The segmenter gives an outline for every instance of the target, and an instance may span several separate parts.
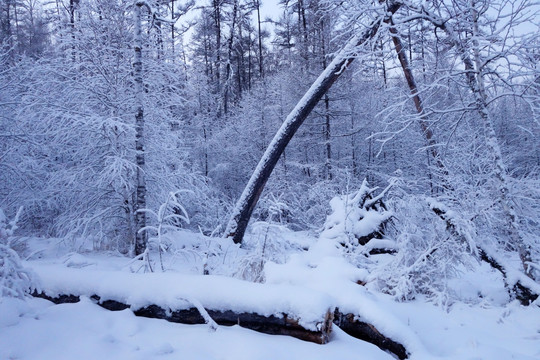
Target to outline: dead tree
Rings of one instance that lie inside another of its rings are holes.
[[[231,237],[235,243],[241,243],[250,218],[269,177],[284,150],[298,129],[320,100],[356,57],[355,49],[373,38],[379,30],[382,23],[388,22],[391,17],[401,6],[400,1],[388,1],[380,15],[362,34],[353,37],[319,76],[295,107],[289,114],[269,145],[252,175],[235,207],[231,218],[225,231],[225,237]]]

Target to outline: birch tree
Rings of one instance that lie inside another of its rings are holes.
[[[135,205],[134,209],[135,213],[135,255],[139,255],[143,253],[146,248],[147,240],[147,232],[141,230],[146,227],[146,212],[142,210],[146,208],[146,192],[147,192],[145,175],[146,169],[145,159],[144,130],[145,125],[144,116],[143,93],[143,68],[142,45],[142,36],[141,38],[142,26],[141,13],[143,8],[149,11],[153,11],[145,1],[136,1],[134,8],[134,52],[135,54],[133,63],[136,98],[135,130],[136,132],[135,140],[136,162],[136,186]]]

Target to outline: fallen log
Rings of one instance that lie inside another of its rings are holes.
[[[284,335],[319,344],[328,343],[332,329],[334,313],[329,309],[324,318],[321,321],[320,331],[313,331],[302,327],[294,316],[284,313],[267,316],[249,312],[241,313],[228,310],[225,311],[206,309],[211,318],[219,325],[228,326],[238,325],[245,328],[272,335]],[[108,310],[117,311],[131,309],[136,316],[159,319],[163,319],[170,322],[185,324],[205,324],[205,320],[196,307],[191,307],[184,309],[167,309],[154,304],[140,308],[134,309],[130,305],[114,300],[101,299],[97,294],[89,297],[98,305]],[[64,294],[56,296],[50,296],[42,292],[33,292],[32,296],[48,300],[56,304],[80,302],[80,295]]]
[[[409,355],[405,347],[401,344],[383,335],[374,325],[361,321],[358,317],[351,313],[345,314],[341,313],[337,308],[334,317],[334,324],[340,328],[350,336],[369,342],[377,346],[381,349],[392,353],[402,360],[407,359]]]

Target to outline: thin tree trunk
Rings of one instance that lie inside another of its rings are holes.
[[[225,232],[225,236],[232,237],[235,243],[241,243],[252,213],[269,177],[285,148],[298,129],[322,97],[350,64],[355,58],[355,48],[374,37],[379,29],[381,21],[375,21],[362,35],[352,38],[312,85],[288,116],[269,145],[248,183],[236,205]],[[390,1],[383,20],[388,20],[390,16],[400,8],[401,4]]]
[[[174,4],[174,0],[171,0],[171,19],[173,19],[173,21],[170,26],[171,26],[171,52],[173,64],[175,61],[175,22],[174,24],[175,16],[174,9],[175,5]]]
[[[325,153],[326,157],[325,162],[325,177],[328,181],[332,179],[332,169],[331,158],[332,154],[331,149],[331,132],[330,115],[329,104],[330,100],[328,94],[324,94],[325,114],[325,125],[324,129],[325,147]]]
[[[264,77],[263,64],[262,42],[261,22],[260,11],[260,1],[256,0],[257,19],[258,25],[258,35],[259,61],[259,74],[262,79]]]
[[[226,72],[224,88],[223,101],[224,114],[228,114],[229,93],[232,67],[231,63],[233,46],[234,43],[235,29],[237,18],[238,4],[238,0],[235,0],[233,6],[233,14],[231,26],[230,35],[228,46]]]
[[[5,2],[4,9],[0,9],[0,11],[4,11],[5,13],[5,17],[3,25],[2,23],[2,27],[1,31],[3,32],[5,39],[7,39],[6,46],[6,50],[11,50],[14,44],[13,41],[13,37],[11,23],[11,0],[6,0]],[[10,61],[12,56],[10,51]]]
[[[444,171],[445,167],[436,147],[436,143],[433,136],[433,133],[426,120],[426,115],[424,109],[423,103],[419,94],[416,82],[403,47],[401,40],[395,27],[391,27],[390,31],[397,55],[413,99],[414,104],[419,116],[419,122],[424,136],[429,147],[428,149],[438,168]]]
[[[325,140],[325,153],[326,157],[325,162],[325,177],[328,181],[332,179],[331,158],[331,135],[330,112],[330,100],[327,92],[324,96],[325,114],[324,138]],[[324,70],[327,66],[325,39],[325,32],[324,21],[325,20],[321,19],[321,30],[320,28],[321,39],[322,61],[323,68]]]
[[[69,7],[70,22],[70,26],[72,41],[72,60],[74,61],[76,60],[75,49],[75,11],[79,0],[70,0]]]
[[[215,59],[216,86],[216,93],[219,94],[221,93],[220,75],[221,57],[221,7],[220,0],[213,0],[214,20],[214,24],[216,40]],[[218,116],[220,116],[221,111],[218,109]]]
[[[145,169],[144,129],[143,83],[142,45],[141,30],[141,12],[144,2],[137,2],[134,7],[135,39],[134,49],[135,57],[133,65],[136,96],[136,111],[135,120],[136,136],[135,140],[136,160],[137,169],[136,176],[135,218],[135,255],[140,255],[145,251],[147,244],[147,233],[140,230],[146,226],[146,213],[141,210],[146,208],[146,192]]]

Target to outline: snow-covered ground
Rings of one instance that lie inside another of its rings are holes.
[[[185,325],[134,316],[130,310],[112,312],[101,308],[87,299],[75,304],[53,305],[45,300],[35,299],[25,302],[6,298],[0,305],[0,359],[13,360],[17,359],[38,360],[84,360],[109,359],[113,360],[194,359],[200,360],[221,359],[249,360],[264,359],[359,359],[359,354],[366,359],[393,359],[373,345],[352,338],[337,329],[334,334],[332,342],[325,345],[319,345],[284,336],[262,334],[236,326],[230,327],[220,327],[213,333],[207,325]]]
[[[55,305],[43,299],[19,300],[7,297],[0,300],[0,359],[56,360],[61,359],[297,359],[394,359],[391,355],[370,344],[351,337],[334,325],[329,344],[319,345],[285,336],[267,335],[235,326],[231,327],[219,326],[215,332],[207,325],[182,325],[161,320],[136,317],[131,310],[112,312],[99,307],[87,296],[98,293],[103,299],[115,299],[140,307],[150,303],[173,307],[185,302],[198,302],[206,307],[250,311],[268,315],[282,311],[295,313],[305,327],[314,328],[326,309],[337,307],[375,325],[385,335],[403,344],[411,354],[411,359],[485,360],[540,359],[540,307],[535,304],[525,308],[517,302],[507,303],[499,286],[489,287],[498,280],[488,268],[477,268],[475,273],[464,274],[460,284],[454,287],[470,294],[464,294],[465,299],[477,291],[494,296],[486,301],[456,302],[445,308],[437,307],[421,297],[409,302],[397,302],[391,297],[355,282],[367,277],[366,271],[352,266],[332,246],[331,241],[320,239],[316,244],[304,238],[304,245],[312,243],[310,251],[298,251],[282,264],[267,262],[264,285],[219,275],[201,276],[202,267],[184,257],[164,260],[167,265],[177,264],[164,273],[132,273],[135,265],[130,259],[113,254],[85,253],[62,253],[61,246],[46,245],[42,242],[29,243],[26,253],[32,255],[24,264],[39,276],[41,289],[52,295],[64,292],[83,295],[80,303]],[[242,256],[240,249],[220,243],[228,261]],[[177,248],[185,247],[189,240],[189,233],[179,234]],[[208,259],[198,259],[209,265]],[[42,246],[46,251],[36,252]]]

